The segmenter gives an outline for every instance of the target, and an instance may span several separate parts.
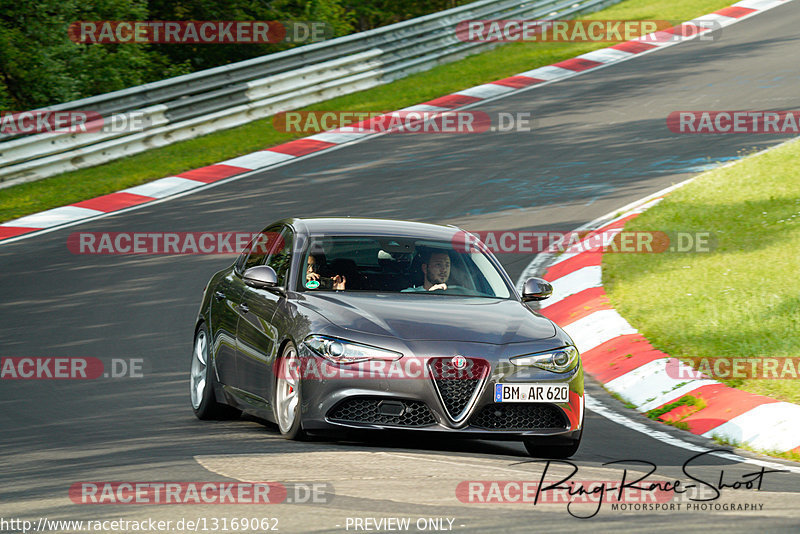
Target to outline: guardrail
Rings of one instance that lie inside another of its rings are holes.
[[[374,87],[494,47],[498,43],[466,42],[458,39],[455,26],[463,20],[524,18],[547,20],[596,11],[622,0],[482,0],[470,4],[380,28],[303,46],[237,63],[48,107],[41,111],[93,111],[107,118],[136,112],[147,125],[140,131],[46,134],[18,136],[0,135],[0,188],[98,164],[235,126],[339,96]]]

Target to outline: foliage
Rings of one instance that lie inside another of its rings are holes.
[[[67,29],[71,22],[83,20],[119,20],[146,19],[149,13],[143,0],[100,1],[89,4],[74,0],[40,0],[28,2],[0,0],[0,110],[19,110],[35,108],[116,90],[188,72],[188,65],[175,62],[144,45],[132,44],[118,45],[76,44],[69,39]]]
[[[364,2],[348,0],[103,0],[85,3],[79,0],[33,0],[25,2],[0,0],[0,110],[17,110],[32,109],[74,100],[273,53],[295,45],[283,42],[271,44],[81,44],[70,41],[67,31],[70,23],[81,21],[130,20],[307,21],[325,22],[331,29],[330,38],[423,15],[467,2],[463,0],[434,0],[430,2],[415,0],[369,0]]]

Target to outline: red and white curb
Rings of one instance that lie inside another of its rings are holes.
[[[321,133],[211,165],[92,199],[30,215],[0,224],[0,243],[7,243],[76,223],[105,216],[118,211],[135,209],[146,204],[226,181],[243,177],[248,173],[284,164],[312,154],[322,153],[345,145],[359,142],[382,133],[342,128]],[[743,0],[731,6],[663,31],[581,55],[561,62],[527,71],[514,76],[459,91],[400,111],[450,111],[482,103],[572,77],[627,60],[692,39],[709,30],[701,21],[715,21],[721,28],[793,0]]]
[[[553,284],[553,296],[541,304],[540,313],[556,322],[572,337],[581,353],[585,370],[609,390],[632,404],[642,413],[667,405],[688,394],[706,401],[706,407],[682,418],[688,407],[680,406],[662,417],[675,416],[688,425],[689,432],[707,437],[717,437],[765,451],[800,451],[800,406],[728,387],[714,380],[706,379],[673,378],[667,371],[667,363],[685,367],[671,374],[681,376],[697,376],[695,372],[654,347],[612,307],[602,285],[602,250],[584,244],[575,246],[579,252],[567,251],[550,264],[543,277]],[[599,233],[621,231],[626,223],[646,209],[659,202],[662,198],[654,198],[602,225],[580,229],[592,229]],[[521,280],[532,274],[530,266]],[[542,260],[536,268],[541,269]]]

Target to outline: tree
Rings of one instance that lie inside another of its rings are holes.
[[[99,1],[87,6],[79,0],[35,0],[24,2],[0,0],[0,110],[20,110],[36,108],[125,88],[189,72],[188,64],[176,63],[141,44],[78,44],[71,41],[67,31],[70,23],[85,20],[124,20],[147,19],[148,13],[146,2],[142,0],[129,0]]]
[[[402,21],[462,5],[475,0],[346,0],[345,9],[357,18],[357,31],[364,31],[378,27]]]
[[[335,37],[400,21],[467,3],[463,0],[131,0],[96,0],[88,4],[81,0],[0,0],[0,110],[22,110],[41,107],[104,93],[273,53],[297,45],[287,42],[263,44],[78,44],[69,39],[68,30],[70,23],[82,21],[186,20],[209,21],[309,21],[326,23],[331,30],[328,37]]]

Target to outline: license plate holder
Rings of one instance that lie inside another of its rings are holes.
[[[569,401],[569,384],[529,383],[520,383],[516,384],[500,383],[496,383],[495,388],[494,402],[498,403],[507,402],[536,403],[564,403]]]

